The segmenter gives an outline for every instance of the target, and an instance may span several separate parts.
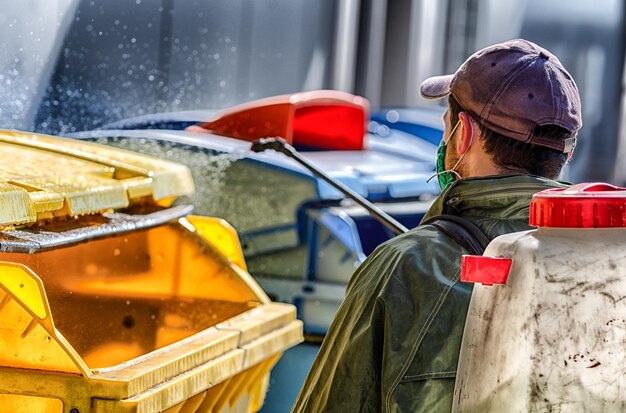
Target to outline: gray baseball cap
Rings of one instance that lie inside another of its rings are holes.
[[[558,58],[548,51],[531,42],[521,39],[515,39],[484,48],[470,56],[454,74],[428,78],[421,85],[420,90],[423,97],[429,99],[439,99],[452,95],[464,110],[468,112],[484,127],[507,137],[521,141],[551,148],[564,152],[569,152],[573,149],[576,133],[582,127],[580,95],[574,80],[562,65]],[[536,126],[557,125],[568,131],[569,135],[560,140],[539,137],[534,134]]]

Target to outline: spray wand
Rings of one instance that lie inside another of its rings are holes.
[[[282,138],[275,137],[273,138],[264,138],[257,140],[252,143],[251,150],[258,153],[268,149],[272,149],[292,158],[310,171],[316,176],[322,179],[349,198],[364,208],[374,217],[380,222],[397,235],[407,232],[408,229],[388,214],[354,191],[335,179],[331,177],[304,158],[290,145]]]

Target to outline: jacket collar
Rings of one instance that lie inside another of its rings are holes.
[[[457,180],[436,198],[424,219],[440,214],[467,215],[479,215],[496,218],[502,215],[504,208],[510,212],[512,208],[520,211],[519,218],[527,219],[529,205],[533,194],[546,189],[569,186],[569,184],[541,177],[529,175],[504,175],[498,176],[479,177]]]

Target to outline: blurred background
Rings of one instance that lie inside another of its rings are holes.
[[[219,109],[266,96],[323,88],[343,90],[367,97],[374,107],[420,107],[439,104],[424,101],[419,97],[418,84],[429,75],[453,72],[474,50],[507,39],[521,37],[534,41],[554,52],[577,80],[583,100],[584,124],[575,155],[563,178],[573,181],[598,180],[626,184],[626,149],[624,131],[623,101],[625,32],[623,0],[507,0],[195,0],[27,0],[16,2],[4,0],[0,23],[0,127],[52,133],[65,133],[93,129],[112,121],[150,113],[195,109]]]

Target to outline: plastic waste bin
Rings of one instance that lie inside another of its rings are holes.
[[[284,350],[302,341],[302,326],[292,305],[272,303],[247,272],[235,231],[221,219],[190,216],[191,207],[183,205],[171,206],[175,198],[193,191],[191,175],[185,166],[92,143],[0,130],[0,153],[6,161],[0,163],[0,295],[0,410],[8,412],[84,413],[89,412],[252,412],[260,409],[267,389],[270,371]]]

